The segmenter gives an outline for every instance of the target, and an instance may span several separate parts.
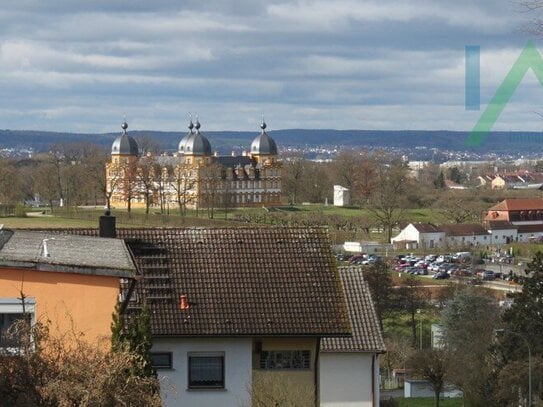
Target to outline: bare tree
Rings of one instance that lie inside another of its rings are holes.
[[[57,176],[58,176],[57,168],[53,163],[47,162],[43,162],[38,166],[34,181],[34,190],[36,194],[49,203],[51,210],[53,210],[53,204],[61,195],[59,184]]]
[[[356,182],[362,160],[361,156],[358,152],[349,150],[344,150],[337,154],[333,161],[332,170],[334,174],[334,179],[342,185],[352,191],[355,191]]]
[[[10,334],[20,350],[17,354],[0,352],[0,404],[7,406],[100,406],[132,405],[161,406],[158,380],[153,377],[144,377],[134,374],[135,367],[140,367],[142,360],[137,353],[126,350],[111,352],[101,343],[91,344],[83,340],[83,335],[79,333],[68,333],[57,338],[50,334],[48,326],[39,322],[32,326],[24,319],[10,328]]]
[[[207,166],[201,173],[200,188],[202,192],[203,202],[207,209],[209,219],[214,219],[214,210],[218,203],[221,190],[223,186],[222,169],[218,163],[214,163]]]
[[[482,202],[473,201],[473,191],[445,191],[442,195],[435,203],[434,206],[447,221],[452,221],[455,223],[480,222],[483,211],[489,206]]]
[[[396,160],[389,164],[383,163],[378,167],[377,174],[377,185],[370,199],[370,203],[367,208],[384,229],[386,233],[387,242],[390,242],[393,228],[397,226],[404,218],[407,201],[406,196],[409,180],[407,176],[407,168],[404,162]]]
[[[407,312],[410,318],[410,324],[413,346],[416,346],[417,342],[417,325],[416,316],[418,311],[427,307],[429,298],[430,298],[429,291],[421,286],[421,282],[412,275],[407,273],[402,279],[401,286],[396,291],[397,299],[396,303],[399,309],[404,310]]]
[[[180,162],[173,170],[173,178],[170,187],[174,190],[179,211],[181,216],[185,216],[188,205],[195,200],[194,187],[195,189],[196,183],[195,178],[192,173],[193,170],[185,166]]]
[[[294,204],[299,202],[300,191],[304,186],[305,160],[301,154],[295,154],[293,155],[284,157],[282,174],[283,176],[283,194],[286,195],[289,203]]]
[[[435,407],[439,407],[440,403],[440,395],[445,389],[445,381],[451,356],[446,349],[427,349],[416,351],[411,358],[409,364],[414,374],[430,382],[434,393]]]
[[[391,309],[391,300],[393,287],[392,286],[392,280],[389,266],[383,261],[377,261],[375,264],[364,270],[364,277],[367,282],[370,289],[373,302],[374,302],[379,323],[381,330],[383,330],[383,320],[387,311]]]
[[[7,159],[0,159],[0,203],[11,204],[17,203],[22,199],[23,195],[21,187],[20,173],[19,172],[12,161]]]
[[[150,208],[154,201],[153,198],[156,191],[155,184],[156,177],[155,170],[157,169],[154,165],[154,160],[150,157],[143,157],[137,165],[135,179],[137,184],[138,192],[145,198],[145,213],[149,215]],[[159,177],[162,174],[158,174]],[[160,170],[159,166],[158,170]]]

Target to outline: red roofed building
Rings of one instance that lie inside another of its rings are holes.
[[[507,221],[517,225],[543,224],[543,199],[531,198],[517,198],[515,199],[506,199],[490,208],[485,217],[485,222],[490,221]]]

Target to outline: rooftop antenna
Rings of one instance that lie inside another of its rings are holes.
[[[262,130],[262,133],[264,133],[267,126],[265,122],[264,114],[262,112],[262,118],[260,126]]]
[[[121,126],[123,130],[124,134],[127,134],[127,131],[128,125],[126,121],[126,117],[124,114],[123,118],[123,122]]]
[[[54,238],[46,238],[42,240],[42,257],[50,257],[50,251],[49,253],[47,242],[50,240],[54,240]]]
[[[192,119],[192,115],[190,111],[189,114],[189,123],[188,128],[189,128],[191,135],[193,132],[194,125]]]

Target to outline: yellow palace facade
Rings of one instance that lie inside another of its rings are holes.
[[[109,207],[118,208],[144,207],[149,208],[177,208],[183,209],[222,208],[264,206],[276,206],[281,204],[281,163],[278,159],[277,143],[266,133],[266,123],[261,121],[261,132],[251,143],[250,150],[240,155],[220,156],[212,151],[210,142],[200,130],[201,125],[198,120],[194,124],[191,119],[188,127],[189,131],[179,142],[178,151],[172,155],[163,154],[154,156],[148,153],[141,156],[136,140],[128,134],[126,122],[122,126],[123,132],[112,144],[111,161],[106,164],[106,195]]]

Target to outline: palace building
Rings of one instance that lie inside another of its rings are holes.
[[[112,144],[111,161],[106,164],[107,194],[108,206],[117,208],[150,207],[190,209],[246,207],[259,206],[276,206],[281,204],[281,163],[278,159],[277,143],[266,133],[266,124],[263,120],[260,126],[262,131],[251,143],[250,150],[239,155],[223,156],[212,152],[211,144],[200,130],[201,125],[197,119],[194,124],[191,119],[188,127],[189,131],[179,142],[178,151],[172,155],[164,154],[158,155],[142,154],[135,139],[128,134],[126,121],[122,125],[123,132]]]

